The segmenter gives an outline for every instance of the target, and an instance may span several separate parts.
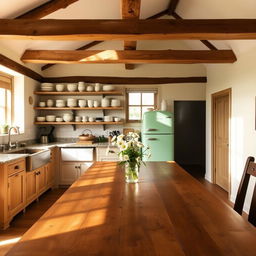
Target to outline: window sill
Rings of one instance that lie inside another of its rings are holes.
[[[23,132],[19,134],[11,134],[11,136],[16,136],[23,135],[25,133]],[[8,137],[8,134],[0,134],[0,137]]]

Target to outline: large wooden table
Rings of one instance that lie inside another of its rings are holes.
[[[125,184],[124,179],[124,173],[115,163],[97,162],[77,181],[73,184],[55,204],[29,229],[18,243],[9,251],[6,255],[38,255],[61,256],[72,255],[76,256],[83,255],[139,256],[150,255],[174,255],[217,256],[222,255],[235,256],[256,255],[256,230],[232,209],[209,192],[197,181],[175,163],[148,163],[146,168],[141,168],[139,184]]]

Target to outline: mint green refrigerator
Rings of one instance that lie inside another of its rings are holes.
[[[166,111],[150,111],[144,113],[143,117],[142,126],[142,143],[150,148],[151,156],[150,158],[144,157],[144,161],[174,161],[174,124],[173,113]]]

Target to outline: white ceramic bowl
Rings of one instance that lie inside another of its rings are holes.
[[[61,117],[56,117],[56,122],[63,122],[63,118]]]
[[[53,107],[54,105],[54,100],[50,99],[48,99],[46,103],[47,105],[47,107]]]
[[[39,102],[39,107],[45,107],[46,106],[46,102]]]
[[[111,106],[114,107],[118,107],[122,104],[121,103],[119,99],[112,99],[111,102]]]
[[[67,84],[67,90],[71,92],[77,91],[78,85],[75,83],[69,83],[71,84]]]
[[[78,100],[78,106],[81,107],[81,108],[86,106],[86,100],[80,99],[82,100]]]
[[[39,122],[43,122],[47,119],[43,116],[39,116],[35,118],[37,119],[36,120]]]
[[[64,86],[65,88],[64,84],[56,84],[56,91],[60,92],[64,91]]]
[[[115,89],[116,88],[112,85],[103,85],[103,91],[111,91]]]
[[[54,115],[47,115],[46,117],[46,121],[49,122],[55,122],[56,120],[56,116]]]
[[[57,108],[61,108],[65,107],[65,104],[59,103],[57,103],[56,106]]]
[[[118,117],[114,117],[114,121],[117,122],[118,122],[122,119]]]
[[[73,115],[71,114],[64,114],[63,116],[63,120],[66,122],[71,122],[73,119]]]
[[[104,116],[104,122],[112,122],[113,121],[113,117],[111,116]]]

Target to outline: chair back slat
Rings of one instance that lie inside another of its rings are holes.
[[[247,173],[248,169],[249,166],[252,161],[252,163],[254,162],[254,158],[252,157],[248,157],[246,162],[244,170],[239,187],[237,193],[237,195],[234,206],[234,210],[240,214],[241,215],[243,211],[243,208],[246,194],[249,181],[250,177],[250,174]]]
[[[247,172],[248,174],[253,176],[256,177],[256,163],[252,162],[250,162],[248,168]]]

